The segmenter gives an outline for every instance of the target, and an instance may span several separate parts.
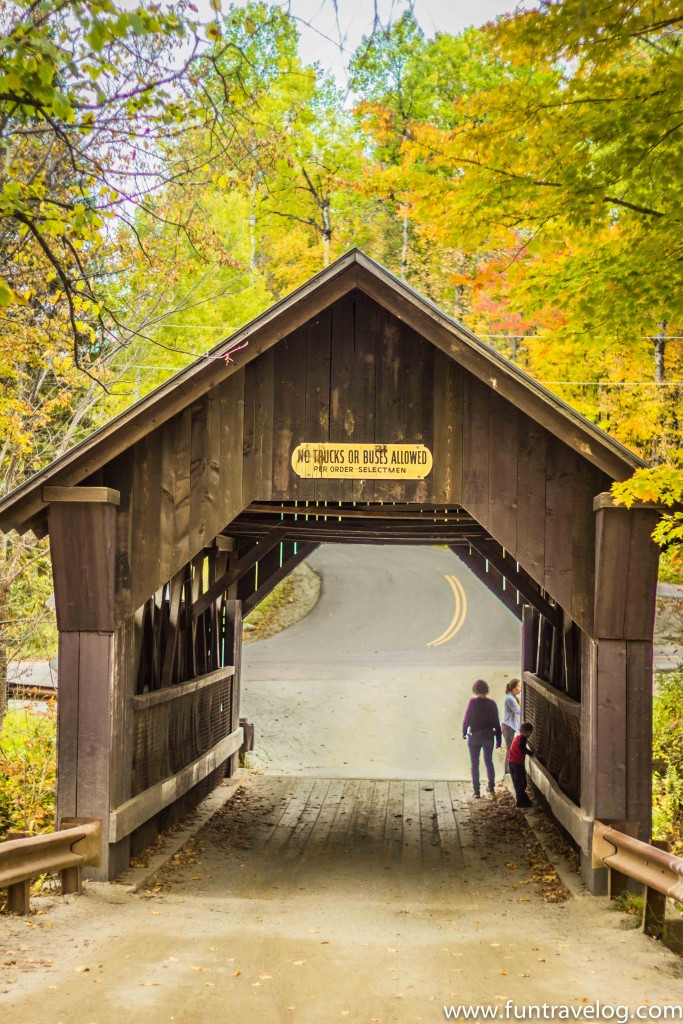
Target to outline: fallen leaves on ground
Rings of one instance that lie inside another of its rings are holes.
[[[472,809],[473,816],[480,843],[483,847],[498,850],[505,845],[515,842],[523,847],[528,867],[528,877],[522,881],[518,876],[514,886],[534,885],[547,903],[560,903],[568,899],[570,895],[524,817],[515,806],[513,798],[506,790],[497,791],[495,800],[478,803]],[[544,837],[550,837],[551,823],[542,818]],[[552,848],[557,847],[562,840],[556,828],[553,833]],[[513,860],[504,864],[509,870],[518,869],[520,865]],[[516,897],[514,902],[528,902],[528,897]]]

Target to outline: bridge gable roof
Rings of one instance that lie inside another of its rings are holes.
[[[33,526],[46,507],[42,491],[45,485],[73,486],[83,482],[104,465],[201,397],[231,374],[247,364],[350,291],[359,289],[483,382],[615,480],[624,479],[646,463],[472,333],[465,326],[357,249],[352,250],[245,326],[45,467],[0,501],[0,529],[25,529]]]

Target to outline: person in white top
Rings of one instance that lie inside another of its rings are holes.
[[[506,746],[505,766],[504,772],[509,774],[509,764],[508,755],[512,741],[520,726],[521,720],[521,704],[519,698],[521,691],[521,683],[519,679],[513,679],[507,682],[502,725],[502,731]]]

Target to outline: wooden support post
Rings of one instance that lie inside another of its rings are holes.
[[[57,818],[70,817],[100,818],[103,822],[103,853],[101,867],[86,869],[89,877],[106,880],[114,877],[128,866],[130,847],[128,838],[112,845],[108,841],[109,811],[130,797],[132,727],[133,619],[117,627],[115,620],[115,562],[117,493],[105,488],[87,488],[87,498],[80,500],[79,488],[45,489],[45,499],[50,501],[49,522],[59,640],[58,769]],[[66,885],[74,886],[74,879],[69,878]]]
[[[81,894],[82,890],[82,872],[80,867],[73,867],[61,870],[60,875],[61,891],[62,895],[75,894]]]
[[[30,881],[22,881],[7,887],[7,909],[9,913],[22,916],[29,914],[30,910],[29,898],[30,890]]]
[[[601,494],[593,501],[596,518],[596,560],[593,637],[585,639],[582,655],[582,785],[581,804],[591,817],[607,822],[621,822],[619,828],[646,842],[650,839],[651,823],[652,663],[652,643],[659,550],[650,537],[662,510],[652,506],[637,505],[630,509],[614,506],[611,494]]]
[[[644,889],[643,930],[645,934],[661,939],[665,935],[666,925],[666,895],[645,885]],[[653,840],[651,846],[669,852],[670,848],[669,842]]]
[[[537,675],[537,653],[539,613],[530,604],[524,604],[522,615],[522,674],[527,671]]]
[[[231,732],[239,726],[241,656],[242,644],[242,602],[232,597],[237,588],[237,583],[231,588],[231,597],[225,602],[226,612],[226,629],[225,644],[228,660],[234,667],[234,674],[232,678],[232,705],[229,731]],[[239,766],[239,752],[235,752],[229,759],[225,776],[232,776],[237,770]]]
[[[530,672],[536,674],[537,662],[537,635],[539,619],[539,613],[530,604],[524,604],[522,610],[522,634],[521,657],[521,671],[520,676],[522,683],[521,703],[522,709],[522,720],[526,720],[526,695],[524,683],[524,672]]]

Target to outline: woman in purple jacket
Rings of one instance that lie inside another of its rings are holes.
[[[472,687],[474,697],[469,701],[463,722],[463,738],[467,739],[470,755],[472,780],[475,798],[480,798],[480,754],[483,752],[488,781],[488,791],[493,795],[495,784],[495,772],[493,762],[494,741],[497,750],[501,745],[501,730],[497,704],[487,696],[490,686],[483,680],[477,680]]]

